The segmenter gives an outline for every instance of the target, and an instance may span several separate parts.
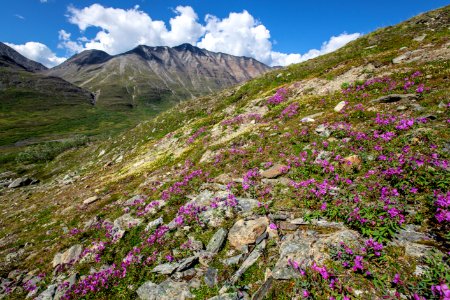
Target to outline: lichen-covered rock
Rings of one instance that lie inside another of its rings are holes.
[[[82,245],[78,244],[74,245],[64,252],[62,253],[58,253],[54,256],[53,263],[53,267],[55,267],[59,265],[73,264],[75,262],[79,259],[83,249]]]
[[[210,240],[206,248],[206,250],[212,253],[216,253],[219,251],[223,244],[226,239],[228,232],[226,229],[222,228],[216,231],[216,232]]]
[[[262,177],[271,179],[274,178],[275,178],[285,173],[288,168],[286,165],[279,164],[275,164],[275,165],[266,170],[265,170],[260,173]]]
[[[194,296],[190,293],[188,284],[184,282],[177,282],[169,279],[158,285],[150,281],[146,282],[138,288],[137,292],[139,299],[144,300],[181,300],[190,299]]]

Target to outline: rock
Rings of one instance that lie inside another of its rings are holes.
[[[36,299],[37,300],[53,300],[54,298],[55,293],[57,289],[57,285],[56,284],[52,284],[48,286],[46,290],[41,293]]]
[[[425,233],[419,231],[420,227],[415,225],[408,224],[398,232],[395,236],[394,243],[400,244],[404,244],[408,242],[418,243],[419,242],[429,242],[433,241],[432,237]]]
[[[250,244],[254,243],[259,236],[265,232],[269,222],[266,217],[261,217],[254,220],[250,220],[246,221],[242,219],[236,222],[230,230],[228,235],[228,239],[230,243],[230,245],[237,249],[241,249],[241,247]]]
[[[346,105],[346,101],[342,101],[340,102],[334,107],[334,111],[337,112],[341,112],[345,106]]]
[[[207,286],[211,288],[213,288],[217,283],[218,272],[217,269],[209,267],[206,272],[204,277],[204,281]]]
[[[221,174],[214,179],[214,183],[215,182],[223,184],[227,184],[233,181],[233,178],[228,174],[222,173],[224,174]]]
[[[227,236],[228,232],[226,229],[222,228],[216,231],[216,232],[210,240],[206,248],[206,250],[212,253],[218,253],[223,244]]]
[[[398,64],[405,60],[409,57],[409,54],[404,54],[402,55],[401,55],[393,59],[392,61],[394,64]]]
[[[179,265],[178,263],[165,263],[157,266],[150,272],[155,273],[157,273],[165,275],[170,275],[178,269]]]
[[[227,293],[219,295],[213,297],[208,299],[209,300],[239,300],[239,297],[237,292],[232,292],[234,293]]]
[[[18,251],[9,253],[5,258],[5,262],[8,264],[18,261],[23,255],[25,253],[25,249],[24,248],[20,248]]]
[[[376,99],[369,101],[372,103],[392,103],[397,102],[403,100],[417,100],[417,96],[414,94],[389,94],[391,95],[382,96]]]
[[[419,42],[423,41],[427,35],[427,34],[424,33],[424,34],[417,36],[414,38],[413,39],[414,41]]]
[[[430,252],[433,248],[433,247],[421,244],[413,243],[409,242],[405,244],[404,243],[405,249],[405,255],[416,258],[425,258]]]
[[[183,300],[193,298],[193,295],[190,293],[188,284],[184,282],[177,282],[169,279],[158,285],[150,281],[146,282],[138,288],[137,292],[139,299],[144,300]]]
[[[179,263],[177,269],[175,269],[179,272],[181,272],[190,268],[194,266],[199,260],[198,256],[192,256],[183,260]]]
[[[326,259],[329,259],[329,255],[327,251],[330,246],[338,246],[341,241],[352,247],[361,247],[362,245],[358,233],[352,230],[345,229],[329,234],[323,234],[321,235],[314,232],[309,232],[303,233],[299,231],[295,233],[285,236],[285,240],[281,243],[280,250],[280,257],[273,270],[273,275],[274,279],[291,279],[299,276],[298,272],[294,270],[288,263],[288,259],[303,264],[303,266],[308,266],[315,262],[320,265],[324,263]]]
[[[345,170],[349,171],[353,169],[356,169],[361,167],[362,160],[361,159],[358,155],[350,155],[352,156],[348,156],[343,159],[343,166],[342,166]]]
[[[329,130],[327,125],[326,124],[322,124],[317,127],[316,126],[315,132],[321,136],[325,137],[329,137],[331,135],[331,131]]]
[[[91,197],[90,197],[84,200],[83,203],[84,205],[88,205],[97,201],[98,199],[99,201],[99,197],[97,196],[93,196]]]
[[[160,217],[159,218],[152,221],[148,223],[145,229],[145,231],[149,231],[154,228],[156,228],[163,224],[164,222],[163,223],[163,219],[164,218]]]
[[[58,300],[63,299],[63,297],[68,289],[70,289],[76,282],[78,278],[78,274],[76,272],[74,275],[73,273],[70,277],[63,281],[64,285],[58,285],[58,287],[55,293],[53,300]]]
[[[135,195],[137,196],[134,196],[126,201],[125,202],[123,205],[126,206],[132,206],[138,203],[143,202],[144,198],[144,197],[140,195]]]
[[[279,222],[278,228],[281,230],[288,231],[293,231],[297,230],[298,226],[298,225],[291,222],[287,222],[283,221],[284,222]]]
[[[230,281],[232,284],[236,283],[245,271],[253,265],[258,259],[266,246],[266,242],[263,240],[260,244],[259,243],[245,260],[240,267],[236,272],[230,279]]]
[[[227,265],[228,266],[239,264],[243,256],[244,255],[240,254],[235,256],[222,260],[223,264]]]
[[[183,281],[189,280],[195,277],[196,273],[197,273],[195,269],[193,267],[182,272],[176,272],[176,273],[172,275],[172,278],[179,280],[185,280]]]
[[[398,111],[403,111],[407,110],[407,107],[402,105],[400,106],[399,106],[395,109]]]
[[[264,283],[255,293],[252,297],[252,300],[264,300],[267,294],[268,294],[272,287],[273,283],[273,277],[269,277]]]
[[[18,178],[16,179],[8,185],[8,188],[16,188],[26,186],[32,184],[33,180],[34,179],[24,177],[22,178]]]
[[[236,198],[236,199],[238,203],[238,209],[242,212],[248,213],[246,212],[252,212],[253,210],[254,209],[258,207],[259,201],[255,199],[247,198]]]
[[[53,266],[54,268],[59,265],[73,264],[75,262],[79,259],[81,254],[82,254],[83,249],[82,245],[78,244],[76,244],[69,248],[69,249],[62,253],[57,253],[55,256],[53,260]]]
[[[264,171],[263,171],[260,173],[262,177],[271,179],[279,176],[286,172],[288,170],[288,166],[280,164],[275,164],[275,165]]]
[[[408,105],[412,107],[414,111],[421,112],[419,111],[424,111],[425,109],[424,107],[417,103],[411,103]]]
[[[277,220],[283,220],[283,221],[288,219],[288,215],[281,213],[271,213],[268,215],[269,219],[276,221]]]
[[[127,230],[133,227],[138,226],[142,223],[142,220],[137,218],[133,218],[130,214],[125,214],[115,220],[114,221],[112,229],[110,230],[110,234],[113,238],[114,241],[121,239]]]
[[[304,123],[309,122],[315,122],[315,118],[320,116],[323,115],[323,112],[319,112],[319,113],[314,114],[303,117],[300,121]]]

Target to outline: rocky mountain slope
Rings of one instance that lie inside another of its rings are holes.
[[[17,68],[32,72],[38,71],[42,71],[48,68],[37,62],[31,60],[23,56],[19,53],[10,47],[0,42],[0,66],[5,66]]]
[[[54,128],[58,127],[58,123],[63,122],[66,128],[72,128],[70,120],[85,115],[88,110],[92,108],[94,101],[94,95],[86,90],[78,87],[58,77],[47,76],[35,72],[45,70],[44,66],[28,59],[6,45],[0,43],[0,147],[24,140],[31,137],[37,138],[50,132],[55,131]]]
[[[6,299],[36,298],[41,299],[408,299],[448,299],[450,275],[450,191],[449,69],[450,48],[448,19],[450,10],[449,6],[417,16],[399,25],[375,31],[334,52],[300,64],[271,72],[237,87],[182,103],[116,138],[65,153],[48,163],[37,173],[30,167],[27,174],[2,174],[4,183],[11,187],[0,190],[0,258],[0,295]],[[28,185],[32,176],[42,181],[36,185]]]
[[[174,103],[222,89],[250,79],[262,74],[271,68],[251,58],[234,56],[221,53],[216,53],[195,47],[189,44],[183,44],[176,47],[159,47],[139,46],[132,50],[122,54],[111,56],[100,50],[87,50],[74,56],[59,66],[45,71],[44,74],[60,77],[97,94],[97,105],[117,108],[143,106],[161,110],[170,103]]]

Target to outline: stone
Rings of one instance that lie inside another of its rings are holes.
[[[208,287],[213,288],[216,284],[217,286],[218,278],[217,280],[218,274],[218,270],[214,268],[209,267],[206,272],[204,277],[204,281],[205,283]]]
[[[315,118],[320,116],[323,115],[323,112],[318,112],[320,113],[317,113],[303,117],[300,121],[304,123],[311,122],[315,122]]]
[[[32,184],[33,180],[30,178],[22,177],[24,178],[18,178],[11,182],[8,186],[8,188],[16,188],[26,186]]]
[[[70,277],[63,281],[63,283],[67,283],[64,285],[58,285],[58,287],[55,293],[53,300],[59,300],[63,298],[67,290],[71,288],[76,282],[78,278],[78,274],[76,272],[74,275],[73,273]]]
[[[331,135],[331,131],[329,130],[327,125],[326,124],[322,124],[317,127],[316,126],[315,132],[319,135],[325,137],[329,137]]]
[[[208,299],[209,300],[238,300],[240,299],[237,292],[232,292],[234,293],[226,293],[219,295],[213,297]]]
[[[291,267],[288,262],[290,260],[300,263],[305,267],[309,266],[314,262],[320,265],[324,263],[329,258],[328,249],[331,246],[338,246],[342,241],[351,247],[361,247],[362,244],[358,233],[352,230],[345,229],[329,234],[318,234],[315,232],[301,232],[299,231],[292,234],[286,235],[284,240],[281,244],[279,249],[280,257],[272,271],[274,279],[291,279],[299,276],[298,272]]]
[[[398,111],[403,111],[407,110],[407,107],[403,105],[399,106],[395,109]]]
[[[190,293],[188,284],[184,282],[177,282],[169,279],[158,285],[150,281],[146,282],[138,288],[137,292],[139,299],[144,300],[183,300],[195,297]]]
[[[343,169],[349,171],[353,169],[356,169],[361,167],[362,160],[361,159],[358,155],[350,155],[352,156],[348,156],[343,159],[343,166],[342,164]]]
[[[421,244],[413,243],[409,242],[405,244],[404,243],[405,249],[405,255],[416,258],[423,258],[427,257],[427,256],[433,248],[433,247]]]
[[[268,294],[272,287],[273,283],[273,277],[269,277],[264,283],[255,293],[252,297],[252,300],[264,300],[267,294]]]
[[[296,225],[307,225],[311,223],[307,222],[302,218],[297,218],[295,219],[289,221],[289,222]]]
[[[82,253],[83,249],[82,245],[78,244],[76,244],[69,248],[69,249],[62,253],[57,253],[54,258],[53,261],[53,266],[54,268],[59,265],[73,264],[75,262],[79,259]]]
[[[58,286],[56,285],[58,284],[52,284],[48,286],[46,290],[41,293],[36,299],[37,300],[53,300]]]
[[[157,273],[165,275],[169,275],[176,271],[180,265],[176,263],[165,263],[157,266],[150,272],[155,273]]]
[[[181,272],[190,268],[194,266],[199,260],[198,256],[192,256],[182,260],[178,265],[177,269],[175,269],[179,272]]]
[[[195,277],[196,273],[196,270],[193,268],[191,268],[181,272],[177,272],[171,276],[173,277],[172,278],[179,280],[189,280]]]
[[[212,253],[218,253],[223,244],[227,236],[228,232],[226,229],[222,228],[216,231],[216,232],[210,240],[206,248],[206,250]]]
[[[344,108],[346,104],[346,101],[342,101],[340,102],[334,107],[334,111],[337,112],[341,112]]]
[[[413,225],[409,224],[403,227],[395,236],[394,243],[400,244],[405,244],[409,242],[417,243],[418,242],[429,242],[433,241],[432,237],[426,233],[420,232],[420,227],[415,225]]]
[[[214,183],[215,182],[223,184],[227,184],[233,181],[233,178],[228,174],[222,173],[224,174],[221,174],[214,179]]]
[[[412,39],[417,42],[422,42],[425,38],[425,37],[428,35],[424,33],[421,35],[417,36]]]
[[[234,285],[245,272],[247,270],[256,262],[261,255],[266,246],[266,243],[264,239],[260,244],[258,244],[250,254],[244,261],[240,267],[236,272],[230,279],[230,282]]]
[[[98,199],[99,201],[99,197],[97,196],[93,196],[91,197],[90,197],[84,200],[83,203],[84,205],[88,205],[97,201]]]
[[[125,214],[115,220],[114,221],[112,229],[110,231],[111,236],[113,236],[114,241],[121,239],[127,230],[133,227],[138,226],[142,223],[142,220],[137,218],[133,218],[130,214]]]
[[[156,228],[163,224],[164,222],[163,223],[163,219],[164,218],[160,217],[159,218],[152,221],[148,223],[145,229],[145,231],[149,231],[154,228]]]
[[[125,202],[123,205],[126,206],[132,206],[143,201],[144,199],[144,197],[140,195],[136,195],[126,201]]]
[[[236,198],[236,199],[238,203],[238,209],[242,212],[252,212],[253,210],[254,209],[258,207],[259,201],[255,199],[249,198],[238,198],[240,197]]]
[[[249,244],[253,244],[259,236],[265,232],[267,227],[269,223],[267,217],[261,217],[254,220],[250,220],[246,221],[242,219],[236,222],[230,230],[228,235],[228,239],[231,246],[237,249],[241,249],[241,247]]]
[[[244,255],[240,254],[235,256],[222,260],[223,264],[227,265],[228,266],[239,264],[243,256]]]
[[[283,174],[288,170],[288,166],[280,164],[275,164],[275,165],[266,170],[262,171],[260,174],[262,177],[272,179],[277,177]]]
[[[278,227],[280,230],[289,231],[293,231],[297,230],[298,226],[298,225],[291,222],[287,222],[283,221],[281,223],[280,221]]]
[[[417,96],[414,94],[389,94],[391,95],[382,96],[376,99],[369,101],[372,103],[392,103],[397,102],[403,100],[417,100]]]

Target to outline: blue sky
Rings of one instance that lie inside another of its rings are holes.
[[[422,12],[448,5],[449,1],[434,0],[430,1],[421,0],[335,1],[318,0],[314,1],[258,0],[243,1],[181,0],[90,1],[40,0],[15,0],[2,3],[0,23],[3,29],[0,33],[0,41],[7,43],[26,56],[50,66],[60,63],[67,57],[84,49],[95,48],[114,54],[128,50],[140,43],[172,46],[184,42],[189,42],[212,51],[218,51],[238,55],[250,56],[272,65],[285,65],[303,60],[332,51],[363,34],[368,33],[378,28],[398,23]],[[172,27],[171,20],[175,20]]]

